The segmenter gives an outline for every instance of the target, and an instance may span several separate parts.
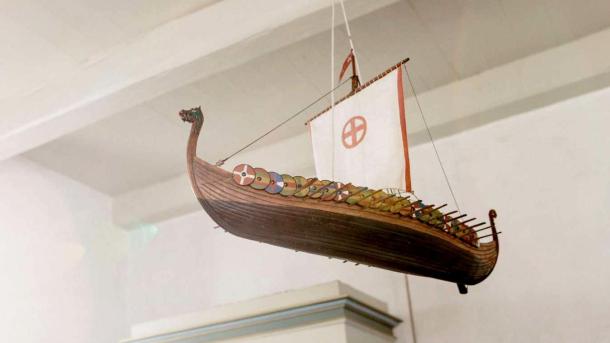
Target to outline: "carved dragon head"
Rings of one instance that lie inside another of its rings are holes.
[[[203,114],[201,110],[201,107],[197,107],[187,110],[180,110],[179,115],[183,121],[191,123],[199,122],[203,122]]]

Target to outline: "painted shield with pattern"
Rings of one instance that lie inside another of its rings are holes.
[[[387,199],[394,197],[394,195],[386,193],[385,191],[373,195],[374,199],[375,200],[370,203],[369,208],[376,209],[380,209],[384,204]]]
[[[282,174],[283,182],[284,182],[284,186],[280,194],[286,196],[290,196],[297,192],[297,183],[294,177],[291,176],[287,174]]]
[[[269,184],[268,185],[265,189],[265,191],[272,194],[276,194],[281,192],[284,186],[284,182],[282,177],[283,176],[275,172],[269,172],[270,180]]]
[[[444,215],[443,217],[443,221],[446,223],[443,226],[443,231],[448,232],[450,232],[449,231],[451,227],[451,216]]]
[[[302,198],[307,196],[309,194],[310,190],[310,185],[319,180],[316,178],[309,178],[303,183],[301,187],[294,195],[296,197]],[[297,177],[295,177],[296,181]]]
[[[317,181],[313,183],[310,187],[310,190],[309,197],[315,199],[319,198],[327,192],[327,186],[331,184],[332,182],[328,180],[323,180],[321,181]]]
[[[398,197],[399,200],[393,203],[389,210],[390,212],[394,213],[398,213],[405,208],[409,211],[411,211],[411,203],[408,197]]]
[[[369,197],[374,194],[377,191],[373,189],[367,189],[349,197],[346,200],[347,203],[351,205],[357,204],[359,202]]]
[[[306,185],[307,181],[308,180],[304,177],[300,176],[294,176],[294,179],[296,183],[297,192],[301,190]]]
[[[361,187],[355,186],[350,183],[346,184],[341,190],[337,191],[334,200],[337,202],[343,202],[353,194],[363,190],[367,188],[365,187]]]
[[[390,211],[392,207],[395,203],[400,202],[402,198],[395,194],[392,195],[392,196],[384,200],[378,208],[380,210],[385,212]]]
[[[233,179],[237,184],[245,186],[250,185],[255,179],[255,172],[254,168],[247,164],[238,164],[233,170]]]
[[[326,188],[327,191],[321,197],[322,200],[327,201],[333,200],[335,198],[337,191],[341,189],[344,185],[343,183],[338,182],[334,182],[329,185]]]
[[[255,179],[250,185],[251,187],[255,189],[262,190],[266,188],[269,184],[270,182],[270,178],[269,174],[265,169],[261,168],[255,168]]]
[[[358,205],[367,208],[373,208],[384,199],[389,196],[389,195],[382,190],[378,190],[370,196],[358,202]]]
[[[417,218],[420,218],[422,215],[422,211],[414,212],[421,208],[425,207],[425,206],[421,200],[417,200],[417,201],[411,203],[409,206],[404,208],[404,209],[409,211],[409,215],[413,215]]]
[[[452,222],[451,220],[449,231],[450,234],[456,234],[458,232],[459,228],[459,224],[460,224],[458,220],[453,220]]]

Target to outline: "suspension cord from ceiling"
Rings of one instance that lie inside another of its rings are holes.
[[[335,14],[335,8],[336,0],[331,0],[331,89],[334,89],[335,67]],[[348,19],[344,3],[344,0],[339,0],[341,8],[347,35],[353,57],[353,61],[356,75],[353,76],[361,75],[361,72],[352,37]],[[331,169],[331,178],[334,179],[335,163],[335,138],[334,107],[335,101],[334,96],[334,92],[331,92],[331,118],[333,118],[331,125],[332,144]]]
[[[339,0],[342,10],[342,12],[346,29],[347,36],[349,41],[350,47],[354,57],[355,66],[356,66],[357,75],[362,75],[359,63],[359,61],[356,55],[356,51],[353,42],[350,28],[348,19],[345,8],[344,1],[345,0]]]
[[[334,89],[335,81],[335,63],[334,59],[335,51],[335,0],[331,0],[331,49],[330,53],[331,73],[330,77],[331,81],[331,89]],[[332,144],[331,161],[331,179],[334,179],[335,161],[335,144],[334,121],[334,106],[335,102],[334,91],[331,91],[331,110],[330,108],[331,116],[331,140]]]
[[[295,118],[307,110],[330,94],[337,89],[349,81],[351,79],[346,79],[335,87],[329,91],[325,93],[303,108],[265,133],[250,142],[238,150],[231,154],[227,157],[216,162],[216,166],[221,166],[228,160],[236,155],[254,144],[259,141],[291,120]]]
[[[441,169],[444,176],[445,180],[454,202],[457,210],[461,213],[459,205],[445,169],[441,158],[430,130],[426,119],[418,98],[409,73],[405,65],[403,65],[410,87],[412,91],[422,119],[426,129],[429,138],[434,150],[436,157]]]

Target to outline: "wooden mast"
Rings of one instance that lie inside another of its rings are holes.
[[[350,53],[351,54],[352,62],[352,74],[351,81],[352,88],[351,93],[354,93],[360,86],[360,82],[356,67],[356,57],[352,49]]]

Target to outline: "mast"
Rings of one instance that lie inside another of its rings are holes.
[[[360,86],[360,82],[356,66],[356,57],[352,49],[351,53],[352,61],[352,74],[351,81],[352,89],[351,93],[354,93]]]

